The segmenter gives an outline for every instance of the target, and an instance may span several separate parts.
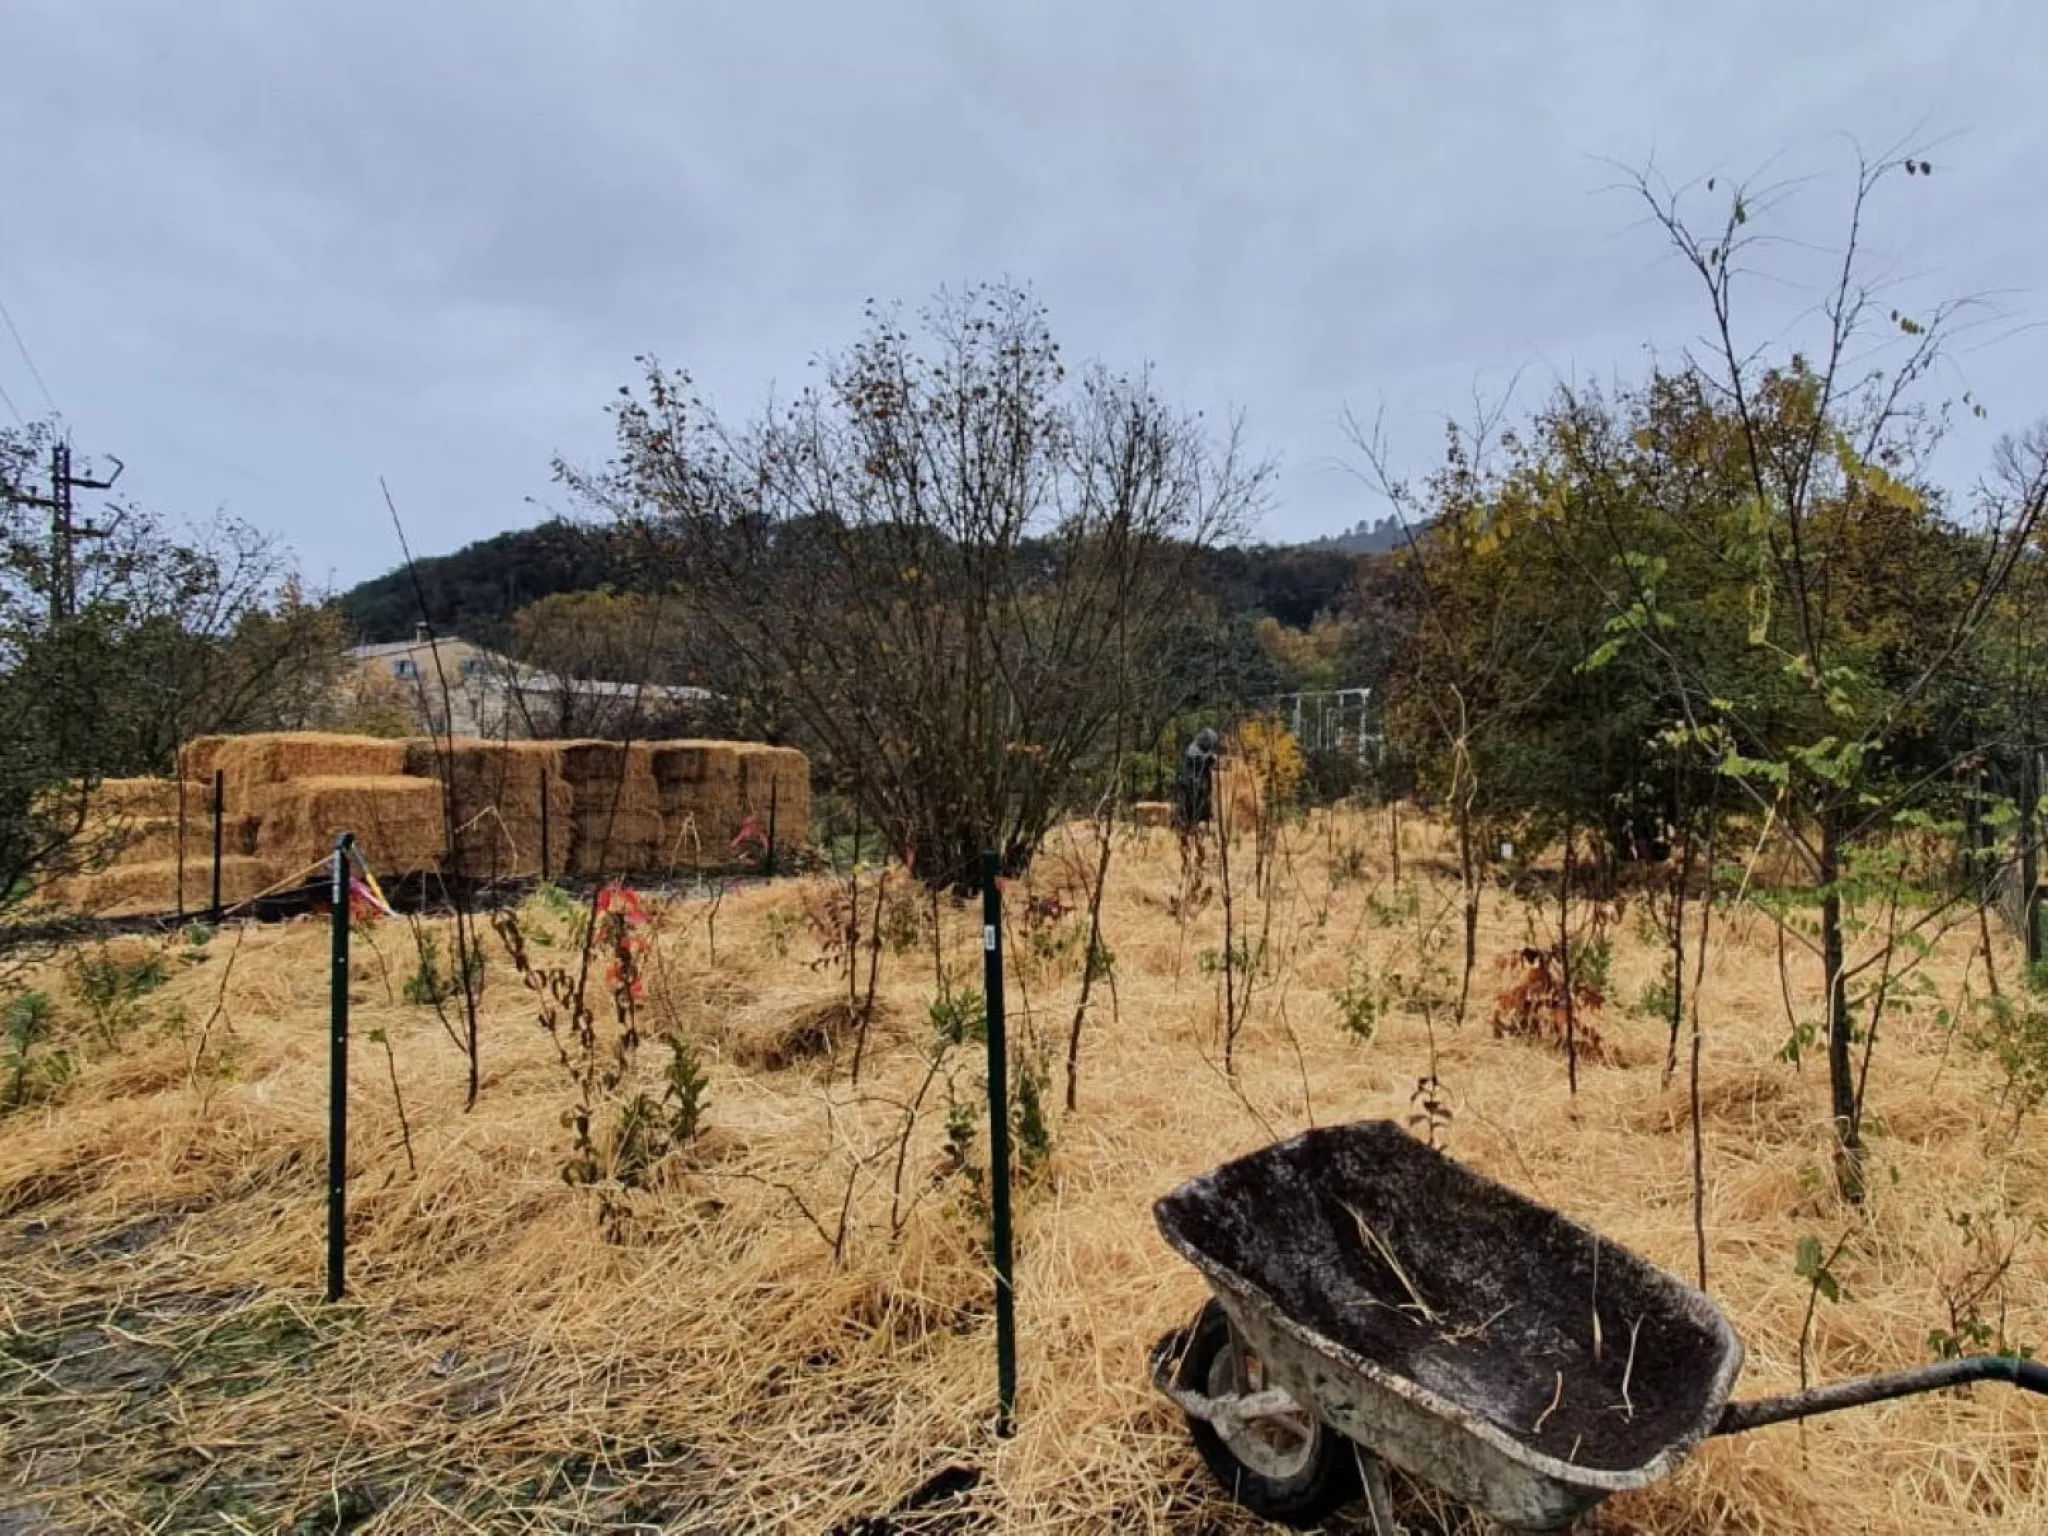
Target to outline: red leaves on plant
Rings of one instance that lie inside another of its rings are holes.
[[[629,923],[638,924],[647,922],[647,913],[638,893],[618,882],[613,882],[600,890],[595,907],[600,917],[616,917]]]
[[[634,927],[648,923],[648,915],[639,894],[617,882],[613,882],[599,890],[595,905],[601,934],[613,957],[606,967],[606,983],[621,1000],[639,1001],[645,994],[645,984],[639,973],[638,956],[648,941],[633,932]]]
[[[750,815],[745,818],[730,845],[730,851],[736,855],[749,852],[762,853],[768,847],[768,839],[757,817]]]
[[[1521,971],[1520,977],[1505,986],[1495,1002],[1492,1025],[1495,1038],[1517,1038],[1545,1042],[1564,1048],[1568,1024],[1561,964],[1555,949],[1525,948],[1502,956],[1497,963],[1503,971]],[[1571,1031],[1578,1054],[1583,1060],[1598,1061],[1607,1057],[1605,1042],[1588,1017],[1604,1007],[1604,993],[1593,985],[1574,976],[1571,987]]]
[[[1044,895],[1032,896],[1026,901],[1025,920],[1028,925],[1056,922],[1067,915],[1072,909],[1068,906],[1060,892],[1054,891]],[[1003,883],[999,880],[999,889]]]

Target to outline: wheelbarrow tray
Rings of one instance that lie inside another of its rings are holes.
[[[1327,1424],[1399,1468],[1515,1529],[1559,1529],[1611,1494],[1661,1480],[1715,1427],[1742,1365],[1743,1349],[1728,1321],[1704,1294],[1584,1227],[1447,1158],[1389,1121],[1310,1130],[1193,1179],[1154,1205],[1163,1237],[1202,1272],[1267,1377]]]

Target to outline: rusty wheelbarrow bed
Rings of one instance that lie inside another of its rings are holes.
[[[1537,1529],[1565,1524],[1609,1494],[1660,1480],[1715,1425],[1742,1365],[1742,1344],[1706,1296],[1577,1224],[1452,1161],[1384,1121],[1307,1132],[1195,1179],[1156,1204],[1163,1236],[1205,1275],[1230,1318],[1275,1383],[1329,1425],[1392,1463],[1508,1524]]]
[[[1374,1457],[1398,1467],[1513,1529],[1559,1529],[1611,1494],[1665,1478],[1705,1436],[1994,1376],[2044,1392],[2048,1373],[2032,1363],[1993,1359],[1953,1362],[1760,1402],[1728,1404],[1745,1352],[1729,1322],[1704,1294],[1595,1233],[1426,1147],[1393,1122],[1364,1122],[1300,1134],[1194,1179],[1157,1202],[1154,1215],[1166,1240],[1204,1274],[1217,1299],[1193,1328],[1163,1343],[1154,1360],[1154,1381],[1189,1413],[1205,1456],[1247,1502],[1281,1517],[1309,1517],[1337,1502],[1325,1427],[1373,1454],[1357,1459],[1378,1519],[1387,1519]]]

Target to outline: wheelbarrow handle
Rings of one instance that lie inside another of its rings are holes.
[[[2033,1393],[2048,1395],[2048,1366],[2011,1356],[1982,1356],[1947,1361],[1915,1369],[1866,1377],[1785,1395],[1728,1404],[1712,1433],[1719,1435],[1736,1434],[1774,1424],[1883,1401],[1988,1380],[2005,1381]]]

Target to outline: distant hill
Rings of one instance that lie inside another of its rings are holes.
[[[485,645],[502,645],[508,640],[510,615],[527,604],[553,594],[610,586],[623,589],[631,587],[635,563],[609,531],[582,527],[559,519],[473,543],[448,555],[417,559],[417,577],[402,568],[362,583],[339,598],[343,613],[363,643],[409,638],[423,616],[439,634],[456,634]]]
[[[1377,521],[1362,520],[1345,532],[1308,542],[1299,547],[1318,550],[1331,550],[1354,555],[1380,555],[1392,553],[1406,546],[1410,534],[1398,518],[1389,516]]]
[[[553,520],[535,527],[503,533],[447,554],[417,560],[417,579],[402,568],[362,583],[339,598],[344,615],[361,641],[368,643],[409,638],[423,616],[439,634],[455,634],[490,647],[508,643],[511,617],[519,608],[553,594],[607,587],[628,592],[646,585],[641,552],[608,530]],[[1199,581],[1229,615],[1267,615],[1300,630],[1344,599],[1356,579],[1359,557],[1384,554],[1406,542],[1398,524],[1391,520],[1305,545],[1226,547],[1207,552]]]

